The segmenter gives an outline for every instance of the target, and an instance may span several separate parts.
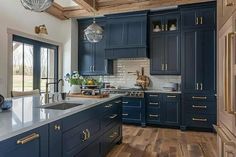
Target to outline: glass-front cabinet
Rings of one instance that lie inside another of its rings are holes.
[[[179,29],[179,15],[174,14],[168,15],[164,15],[160,14],[160,16],[156,16],[156,15],[152,17],[151,15],[151,27],[152,33],[170,32],[178,31]]]

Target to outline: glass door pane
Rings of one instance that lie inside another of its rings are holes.
[[[29,91],[33,90],[33,47],[32,45],[24,44],[24,91]]]
[[[47,74],[48,72],[47,64],[48,66],[47,57],[47,48],[41,48],[40,53],[40,59],[41,57],[40,63],[41,71],[40,78],[41,76],[40,88],[41,92],[45,92],[46,90],[46,84],[48,76]]]
[[[23,43],[17,42],[13,42],[13,91],[23,91]]]

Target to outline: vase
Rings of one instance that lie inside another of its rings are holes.
[[[70,93],[81,93],[81,85],[71,85],[71,88]]]

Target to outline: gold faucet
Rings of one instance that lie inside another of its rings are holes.
[[[48,80],[47,78],[46,87],[45,100],[45,104],[48,103],[49,103],[49,98],[50,100],[48,88],[50,86],[48,85],[55,84],[59,85],[60,82],[62,82],[61,87],[61,89],[63,85],[64,87],[64,80],[62,79],[60,79],[56,82],[50,82],[49,84]],[[51,98],[53,98],[52,96]]]

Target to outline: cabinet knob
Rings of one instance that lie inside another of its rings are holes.
[[[60,125],[55,125],[54,128],[54,130],[59,130],[57,131],[61,130],[61,129]]]

